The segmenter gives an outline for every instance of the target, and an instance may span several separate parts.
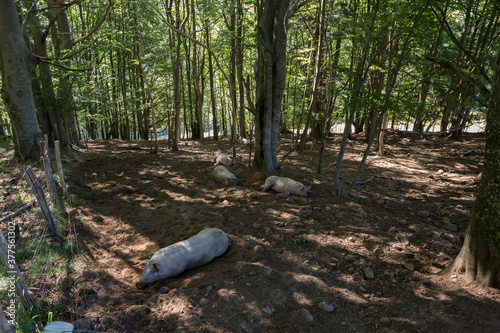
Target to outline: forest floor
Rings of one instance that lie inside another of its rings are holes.
[[[231,156],[231,144],[227,141],[182,142],[179,152],[170,151],[161,141],[158,155],[150,154],[150,142],[100,140],[83,143],[84,148],[67,156],[66,168],[71,192],[81,203],[71,214],[83,256],[81,267],[65,277],[65,287],[57,294],[55,281],[53,297],[60,297],[68,304],[67,321],[86,323],[86,328],[99,331],[154,332],[500,332],[500,291],[468,283],[460,276],[439,274],[459,252],[478,187],[484,152],[485,134],[467,134],[459,141],[431,138],[414,141],[401,133],[388,133],[386,140],[387,156],[381,158],[371,153],[362,177],[348,198],[335,195],[333,173],[340,144],[329,139],[322,174],[317,174],[319,145],[288,155],[282,165],[282,175],[312,186],[309,198],[280,198],[274,191],[260,192],[266,178],[248,168],[248,146],[237,144],[238,160],[229,168],[238,178],[238,186],[224,187],[216,184],[212,176],[214,153],[219,150]],[[134,286],[143,271],[132,266],[152,256],[159,249],[189,237],[208,227],[222,228],[233,240],[227,252],[206,265],[186,272],[180,276],[158,281],[143,291]],[[362,137],[349,141],[341,174],[344,185],[355,176],[365,146]],[[279,159],[289,151],[291,145],[279,144]]]

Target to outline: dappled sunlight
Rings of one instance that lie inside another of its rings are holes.
[[[401,158],[371,158],[362,179],[368,181],[355,189],[349,198],[335,197],[331,173],[317,176],[310,170],[315,168],[315,151],[305,151],[306,158],[294,158],[286,162],[284,175],[314,186],[307,202],[295,197],[281,198],[273,191],[257,191],[265,181],[246,168],[246,160],[231,167],[238,178],[238,186],[226,187],[218,185],[212,177],[214,151],[220,150],[220,143],[207,142],[206,146],[197,144],[182,146],[183,151],[175,153],[161,148],[158,156],[148,154],[146,143],[130,148],[124,143],[113,148],[114,154],[107,152],[86,152],[89,163],[76,161],[79,173],[72,176],[73,191],[87,203],[80,209],[84,240],[97,268],[106,272],[112,280],[120,281],[121,289],[114,292],[127,300],[124,304],[103,305],[119,313],[132,304],[141,304],[134,312],[150,309],[148,325],[152,327],[180,325],[198,330],[219,331],[217,323],[228,318],[234,318],[227,328],[234,332],[244,327],[272,332],[274,327],[306,327],[321,331],[323,327],[342,327],[343,323],[361,330],[366,320],[377,328],[381,317],[387,316],[396,330],[403,331],[422,326],[420,322],[399,315],[402,304],[410,309],[415,305],[423,308],[455,301],[432,291],[443,283],[437,272],[448,263],[459,248],[459,237],[444,226],[444,216],[455,223],[467,219],[469,198],[454,199],[463,195],[464,177],[458,169],[435,174],[428,165]],[[144,291],[137,291],[134,286],[142,271],[131,267],[164,247],[189,237],[210,226],[225,230],[232,239],[228,250],[207,265],[185,272],[181,276],[158,281]],[[345,178],[350,180],[356,168],[349,156],[344,167]],[[302,309],[309,310],[314,322],[290,314]],[[336,314],[319,309],[322,302],[342,311]],[[429,211],[427,219],[420,216],[422,210]],[[358,148],[348,156],[359,154]],[[473,296],[463,296],[469,302]]]

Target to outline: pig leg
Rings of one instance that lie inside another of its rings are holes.
[[[262,189],[262,191],[266,192],[268,190],[274,185],[274,181],[268,181],[268,183],[267,181]]]

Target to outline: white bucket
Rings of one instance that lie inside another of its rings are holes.
[[[44,332],[47,333],[69,333],[73,332],[74,327],[72,324],[65,322],[59,321],[55,321],[57,322],[53,322],[46,325],[45,328]]]

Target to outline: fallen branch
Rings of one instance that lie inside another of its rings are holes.
[[[29,202],[20,207],[19,209],[12,213],[5,216],[0,219],[0,222],[2,222],[17,216],[25,210],[29,208],[33,207],[33,205],[36,201],[37,200],[33,200]]]
[[[363,185],[368,183],[372,181],[374,177],[373,175],[371,178],[365,181],[361,182],[357,182],[357,185]],[[346,184],[350,185],[351,183],[351,182],[344,180],[343,180]],[[383,178],[385,178],[384,176]]]

